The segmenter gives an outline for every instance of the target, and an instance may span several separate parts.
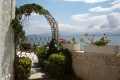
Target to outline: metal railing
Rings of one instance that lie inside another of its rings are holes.
[[[17,45],[16,50],[16,52],[17,56],[21,57],[26,56],[24,57],[29,57],[32,61],[36,61],[36,55],[34,55],[34,52],[36,48],[40,48],[46,46],[48,46],[51,40],[51,37],[27,37],[23,42],[22,39],[19,45]]]

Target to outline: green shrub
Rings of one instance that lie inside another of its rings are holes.
[[[48,60],[53,64],[65,64],[65,56],[61,55],[63,54],[57,53],[55,54],[53,54],[49,56]]]
[[[76,77],[72,68],[72,56],[70,52],[69,53],[68,49],[64,49],[59,52],[61,53],[53,53],[55,54],[51,53],[51,54],[48,58],[46,55],[48,51],[48,49],[41,47],[43,48],[36,48],[35,52],[38,57],[39,62],[42,69],[48,72],[52,75],[53,78],[57,78],[61,79],[59,78],[66,80],[73,80],[73,78],[77,78]]]
[[[25,57],[16,57],[14,64],[15,78],[15,80],[29,80],[29,76],[31,75],[31,66],[32,62],[29,58]]]
[[[110,40],[107,40],[103,37],[93,43],[96,45],[99,46],[104,46],[108,44]]]
[[[72,56],[68,49],[64,49],[60,51],[62,52],[62,55],[64,55],[65,56],[65,61],[66,62],[64,66],[65,67],[64,73],[66,74],[63,77],[64,80],[74,80],[74,78],[76,78],[76,76],[72,67]],[[76,80],[76,79],[75,80]]]
[[[41,48],[36,48],[35,51],[36,56],[37,55],[39,63],[40,63],[41,68],[44,68],[44,60],[46,60],[48,58],[46,57],[48,49],[43,47],[39,47]]]
[[[48,49],[43,47],[39,48],[36,48],[35,51],[36,56],[37,54],[38,59],[42,59],[40,58],[45,59],[46,59],[46,57]]]
[[[32,45],[28,43],[21,43],[20,46],[20,50],[23,51],[27,51],[32,48],[30,46]]]
[[[54,78],[62,78],[60,77],[65,75],[64,70],[65,72],[65,66],[64,66],[66,62],[65,60],[65,56],[64,56],[61,54],[60,54],[56,53],[58,54],[53,54],[49,56],[48,60],[50,61],[50,72]]]
[[[65,57],[66,62],[65,65],[65,73],[66,75],[70,75],[75,76],[74,73],[72,66],[72,56],[70,52],[69,53],[68,49],[64,49],[63,51],[62,49],[62,52]]]
[[[43,60],[42,65],[43,63],[43,69],[48,72],[50,71],[50,61],[48,60]]]

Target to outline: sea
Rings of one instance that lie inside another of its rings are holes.
[[[60,36],[59,38],[65,39],[69,41],[72,41],[72,38],[74,38],[76,42],[76,43],[80,43],[80,49],[80,50],[84,50],[84,45],[87,45],[85,43],[81,42],[80,42],[80,38],[85,38],[83,39],[87,42],[89,42],[88,38],[87,38],[83,35],[79,35],[81,36]],[[107,40],[109,40],[111,41],[107,44],[110,45],[115,45],[120,46],[120,35],[110,35],[108,36],[107,34]],[[37,36],[37,39],[40,39],[41,35],[29,35],[31,36],[27,36],[30,42],[31,37],[32,37],[34,41],[32,42],[33,44]],[[94,36],[94,41],[98,40],[102,37],[104,36],[102,35],[96,35],[98,36]],[[42,44],[44,41],[46,45],[46,43],[43,38]],[[39,40],[34,43],[38,44],[39,42],[38,43]],[[46,36],[43,37],[42,35],[42,38],[46,37],[47,38]],[[91,35],[91,37],[92,37],[92,36]],[[49,39],[49,41],[50,41],[50,40]],[[41,45],[41,44],[40,43],[40,45]]]
[[[87,45],[85,43],[81,42],[80,42],[80,38],[82,38],[87,42],[89,42],[88,38],[87,38],[84,36],[75,36],[71,37],[63,37],[63,38],[68,40],[71,41],[73,37],[75,39],[76,43],[80,43],[80,48],[82,50],[84,50],[84,45]],[[120,35],[110,35],[112,36],[107,36],[107,40],[109,40],[111,41],[107,44],[109,45],[115,45],[120,46]],[[104,36],[94,36],[94,41],[98,40],[102,37]],[[91,37],[92,37],[92,36],[91,35]]]

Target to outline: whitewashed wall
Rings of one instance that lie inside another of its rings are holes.
[[[63,49],[67,49],[71,51],[71,50],[80,51],[80,44],[74,44],[66,43],[62,43],[62,45]]]
[[[72,58],[73,62],[72,64],[74,71],[75,72],[77,77],[82,79],[83,80],[120,80],[120,55],[112,54],[106,54],[102,53],[98,54],[94,53],[81,53],[73,51],[72,54]]]
[[[14,18],[15,14],[15,0],[0,0],[0,80],[14,80],[13,77],[13,69],[14,53],[15,49],[14,44],[14,32],[11,26],[10,25],[11,20]]]
[[[102,46],[90,45],[85,45],[85,47],[84,52],[89,53],[97,53],[110,54],[119,54],[120,53],[119,46],[113,45]]]

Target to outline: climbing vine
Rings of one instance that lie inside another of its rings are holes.
[[[34,4],[26,4],[22,6],[18,7],[20,8],[16,7],[15,15],[15,19],[12,20],[11,25],[13,28],[15,32],[15,41],[16,45],[20,43],[19,42],[25,39],[25,30],[24,32],[23,27],[21,21],[21,20],[24,14],[25,17],[28,17],[32,14],[30,13],[34,13],[32,12],[36,13],[40,15],[44,15],[51,27],[52,33],[52,38],[55,38],[52,40],[59,40],[57,39],[58,37],[58,29],[57,22],[55,20],[48,11],[41,6],[33,3]]]
[[[16,14],[15,12],[16,16],[16,19],[21,20],[22,16],[23,15],[27,16],[25,17],[32,15],[30,14],[34,12],[41,15],[48,14],[49,12],[47,10],[43,9],[44,8],[39,5],[35,4],[26,4],[22,6],[21,6],[18,8],[16,8]]]
[[[11,23],[12,28],[13,27],[15,34],[14,32],[15,37],[14,35],[15,45],[19,44],[20,40],[20,38],[22,42],[25,38],[25,31],[23,30],[23,26],[21,25],[19,20],[15,19],[13,19]]]

